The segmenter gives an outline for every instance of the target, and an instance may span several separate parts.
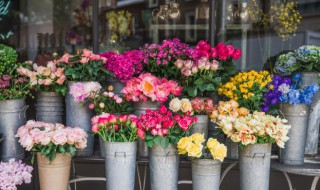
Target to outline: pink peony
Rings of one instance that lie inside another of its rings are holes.
[[[76,83],[70,87],[70,93],[74,98],[75,101],[80,102],[84,101],[85,99],[86,97],[87,99],[87,94],[85,90],[84,85],[83,83]]]

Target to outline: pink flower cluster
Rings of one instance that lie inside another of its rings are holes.
[[[131,100],[135,102],[142,100],[142,101],[146,101],[149,97],[152,101],[165,102],[170,94],[172,94],[176,96],[179,96],[182,90],[182,87],[178,85],[178,83],[174,81],[165,79],[166,78],[158,78],[149,73],[144,73],[146,74],[142,74],[138,77],[135,77],[127,81],[125,88],[121,91],[125,96],[127,101]]]
[[[19,142],[27,151],[31,151],[34,146],[40,145],[45,146],[52,142],[56,145],[60,145],[69,144],[74,146],[79,149],[84,149],[87,145],[87,133],[82,129],[78,127],[70,128],[72,127],[67,127],[61,124],[52,124],[41,122],[37,122],[30,119],[26,124],[20,127],[17,132],[16,137],[20,137]]]
[[[94,98],[98,97],[99,94],[102,87],[101,86],[98,82],[80,82],[73,84],[70,88],[70,93],[74,98],[76,101],[81,102],[85,100],[86,98],[90,98],[94,99]]]
[[[16,71],[22,76],[26,76],[30,79],[31,85],[32,86],[39,85],[50,86],[56,84],[61,85],[65,82],[66,78],[64,74],[64,68],[57,68],[57,63],[53,61],[49,61],[46,67],[42,66],[38,66],[37,63],[33,64],[33,70],[29,70],[28,68],[20,67]]]
[[[180,42],[180,40],[176,38],[172,39],[174,40],[165,40],[160,44],[145,44],[141,49],[145,57],[144,62],[145,64],[149,64],[150,62],[154,62],[158,65],[162,64],[165,65],[172,61],[174,61],[179,57],[184,56],[189,57],[191,54],[191,49],[187,44]]]
[[[126,126],[136,127],[136,123],[132,121],[138,117],[136,116],[131,114],[129,115],[123,115],[117,116],[112,114],[106,113],[102,113],[101,115],[93,117],[91,120],[92,128],[92,132],[94,133],[98,133],[101,129],[102,126],[107,126],[108,130],[110,130],[112,129],[117,132],[119,128],[119,125],[124,124],[128,125]]]
[[[90,61],[95,61],[102,60],[104,64],[108,61],[107,60],[105,57],[102,57],[99,55],[94,54],[93,52],[87,49],[83,49],[81,56],[81,58],[79,62],[82,64],[86,64]],[[73,64],[72,60],[70,63],[70,58],[71,58],[75,57],[71,55],[66,53],[58,60],[59,64],[61,62]]]
[[[232,60],[237,60],[241,56],[241,52],[242,53],[240,49],[236,49],[231,45],[227,45],[223,43],[218,43],[216,47],[212,48],[208,42],[203,40],[201,40],[194,49],[191,54],[192,54],[193,59],[197,61],[202,58],[204,57],[209,58],[216,59],[224,61],[230,58],[234,59]]]
[[[9,75],[5,75],[1,77],[0,78],[0,88],[5,88],[9,86],[10,86],[10,81],[11,77]]]
[[[213,100],[208,98],[203,100],[198,97],[194,98],[196,99],[191,100],[191,104],[194,112],[197,113],[201,113],[205,112],[206,114],[210,115],[216,106],[216,105],[213,104]]]
[[[146,139],[146,133],[150,134],[154,136],[159,136],[163,137],[169,134],[169,130],[173,129],[174,127],[178,127],[182,129],[184,132],[188,131],[193,123],[197,122],[197,118],[196,117],[192,117],[187,113],[183,115],[173,115],[171,111],[167,109],[163,104],[158,110],[151,110],[147,109],[146,114],[142,114],[136,121],[138,127],[137,131],[137,135],[142,139]]]
[[[10,159],[9,162],[1,162],[0,165],[0,189],[3,190],[17,190],[17,185],[20,185],[24,183],[30,183],[31,181],[32,175],[31,173],[34,167],[24,164],[21,160],[17,161],[13,160],[15,159]]]
[[[189,60],[185,60],[179,59],[173,64],[177,65],[175,66],[180,69],[182,74],[187,77],[193,75],[195,75],[200,72],[205,71],[214,71],[218,70],[220,63],[216,60],[214,60],[210,61],[210,59],[206,57],[202,57],[197,61]]]
[[[117,78],[122,82],[124,82],[130,79],[135,75],[137,75],[141,73],[143,69],[143,64],[142,66],[143,59],[143,55],[141,51],[137,50],[129,50],[131,51],[127,51],[123,54],[119,54],[112,52],[107,52],[99,54],[103,57],[107,58],[107,63],[103,66],[108,70],[115,74],[113,75]]]

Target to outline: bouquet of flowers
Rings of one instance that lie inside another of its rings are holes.
[[[165,79],[167,78],[158,78],[149,73],[144,73],[146,74],[142,74],[138,77],[135,77],[127,81],[125,88],[121,91],[125,96],[126,100],[129,101],[131,100],[135,102],[141,101],[145,101],[149,98],[153,101],[164,102],[167,100],[170,94],[177,96],[179,96],[182,90],[182,89],[181,85],[180,87],[177,82],[170,80]]]
[[[114,41],[118,41],[122,42],[126,37],[130,35],[131,32],[129,27],[132,16],[132,15],[130,12],[121,10],[123,11],[112,11],[107,13],[106,16],[108,23],[109,29],[110,29],[112,34],[111,36],[111,40]]]
[[[26,124],[20,127],[17,132],[16,137],[19,137],[19,141],[22,146],[28,151],[35,153],[39,152],[46,157],[52,162],[55,158],[57,153],[61,153],[63,155],[69,152],[71,156],[75,156],[76,149],[84,149],[87,145],[87,133],[82,129],[77,127],[71,128],[72,127],[67,127],[61,124],[51,124],[42,122],[38,122],[30,120]],[[32,162],[34,159],[34,153],[33,155]]]
[[[17,161],[13,160],[15,159],[10,159],[9,162],[1,162],[0,165],[0,189],[3,190],[17,190],[17,185],[20,185],[24,183],[30,183],[31,181],[32,175],[31,173],[34,167],[24,164],[21,160]]]
[[[137,131],[137,126],[134,120],[138,117],[134,115],[123,115],[117,116],[112,114],[106,113],[102,113],[101,115],[93,117],[91,121],[92,121],[92,133],[100,135],[101,137],[104,141],[113,142],[133,142],[137,140],[138,138],[136,131]]]
[[[320,47],[311,45],[300,46],[297,50],[293,51],[295,52],[290,52],[286,54],[280,55],[276,63],[275,62],[274,72],[281,75],[289,75],[293,72],[297,71],[302,72],[320,71]]]
[[[227,149],[225,145],[219,143],[216,139],[212,138],[209,138],[204,147],[203,143],[205,142],[204,135],[199,133],[196,133],[188,137],[185,137],[181,138],[177,144],[178,152],[178,154],[183,155],[187,155],[190,157],[208,159],[215,159],[220,160],[222,163],[227,154]],[[203,154],[203,149],[205,149],[204,153]]]
[[[101,85],[97,82],[87,82],[83,83],[77,83],[73,84],[70,88],[70,94],[74,97],[75,101],[82,102],[82,103],[86,102],[90,102],[88,106],[89,106],[89,109],[94,109],[97,113],[102,114],[103,112],[108,113],[131,113],[132,109],[129,104],[122,95],[115,95],[113,92],[113,86],[108,86],[108,87],[107,91],[102,92],[101,89],[102,89]]]
[[[60,68],[64,68],[64,73],[67,78],[68,81],[102,81],[106,78],[104,77],[110,75],[109,73],[103,66],[107,61],[107,59],[98,55],[93,54],[90,50],[84,49],[81,55],[74,55],[64,54],[58,62],[58,67]]]
[[[20,99],[31,93],[28,89],[29,81],[26,77],[20,76],[16,69],[23,65],[25,67],[30,66],[31,62],[17,63],[16,64],[18,55],[16,51],[13,48],[0,44],[0,100],[16,99]]]
[[[200,41],[197,45],[191,52],[191,58],[179,58],[175,63],[176,67],[179,69],[182,74],[183,78],[182,83],[183,81],[184,90],[189,96],[194,97],[199,95],[203,97],[204,96],[208,96],[208,93],[216,90],[221,82],[226,82],[226,80],[237,72],[237,70],[232,60],[236,60],[241,56],[241,51],[237,49],[230,45],[226,45],[220,42],[216,47],[212,48],[206,41]]]
[[[106,64],[104,64],[104,66],[108,71],[112,72],[114,76],[122,82],[125,82],[130,79],[134,76],[139,74],[141,73],[143,69],[143,65],[142,63],[144,59],[144,56],[140,50],[131,50],[127,51],[122,54],[120,54],[112,52],[108,52],[100,53],[101,56],[106,58],[107,60]]]
[[[192,116],[193,114],[200,115],[208,114],[209,116],[211,113],[213,109],[214,111],[214,105],[212,100],[208,98],[203,100],[198,97],[196,97],[196,98],[190,101],[190,100],[186,98],[182,98],[181,101],[179,98],[175,98],[171,100],[169,104],[169,108],[172,112],[177,113],[185,113],[190,112]]]
[[[165,40],[160,44],[145,44],[141,49],[144,56],[144,71],[150,72],[152,74],[158,77],[161,77],[173,79],[180,81],[181,75],[177,67],[174,66],[175,61],[179,58],[185,59],[191,56],[191,48],[187,44],[180,42],[180,40],[176,38],[172,40]]]
[[[289,138],[287,135],[291,126],[284,123],[287,123],[287,120],[276,117],[269,115],[267,115],[263,112],[254,112],[253,114],[249,114],[245,116],[238,117],[228,116],[224,116],[220,118],[217,123],[220,129],[234,142],[240,142],[240,146],[245,146],[251,144],[260,143],[258,144],[271,143],[277,143],[278,147],[284,148],[284,144]]]
[[[220,86],[218,90],[218,95],[223,95],[230,99],[233,99],[237,101],[241,107],[244,107],[252,111],[260,110],[260,106],[264,100],[264,95],[268,90],[268,83],[272,81],[271,77],[268,71],[263,71],[257,72],[252,70],[248,72],[241,72],[235,76],[230,78],[230,81]]]
[[[64,68],[57,68],[57,64],[55,61],[52,61],[48,62],[46,67],[42,66],[38,66],[35,62],[33,65],[32,70],[27,67],[20,66],[17,70],[17,71],[20,75],[28,78],[30,82],[30,87],[36,90],[36,91],[55,92],[60,93],[64,95],[66,93],[67,89],[66,84],[65,86],[66,77],[64,74]]]
[[[147,109],[146,114],[142,114],[140,117],[135,120],[138,128],[137,131],[137,135],[146,142],[147,146],[151,147],[155,144],[159,145],[164,148],[168,147],[169,143],[173,144],[177,144],[179,140],[183,137],[188,135],[188,132],[191,127],[193,123],[197,122],[197,117],[191,117],[189,112],[185,114],[181,115],[173,115],[171,111],[167,109],[163,104],[158,110],[151,110]]]

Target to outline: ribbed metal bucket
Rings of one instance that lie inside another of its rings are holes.
[[[178,188],[178,184],[179,162],[179,155],[178,157],[176,146],[175,146],[171,144],[165,149],[158,145],[153,145],[153,146],[150,151],[150,176],[151,190],[177,190]]]
[[[28,107],[25,103],[25,98],[21,99],[9,100],[0,101],[0,132],[3,136],[3,140],[0,144],[0,157],[1,161],[7,161],[11,159],[11,158],[15,158],[16,160],[24,158],[24,150],[18,141],[19,139],[15,137],[18,129],[20,127],[26,123],[26,110]]]
[[[291,129],[289,131],[288,135],[289,139],[286,143],[284,149],[280,149],[279,154],[279,159],[281,163],[288,165],[304,165],[304,158],[305,146],[307,131],[309,116],[309,106],[305,104],[298,104],[294,105],[286,104],[280,104],[280,109],[284,115],[285,119],[287,119],[289,124],[291,125]]]
[[[83,129],[87,132],[91,131],[91,119],[94,115],[94,111],[89,109],[87,104],[86,102],[83,106],[78,102],[75,101],[72,95],[68,92],[65,97],[66,105],[66,125],[72,127],[79,127]],[[90,135],[88,135],[87,147],[83,150],[79,150],[76,152],[76,156],[80,157],[85,156],[90,156],[93,154],[94,136]],[[76,82],[73,82],[69,81],[68,84],[68,89]]]
[[[114,88],[113,92],[116,94],[120,94],[121,90],[125,87],[125,83],[123,83],[116,78],[114,77],[109,77],[107,80],[107,84],[110,85],[112,85]]]
[[[41,190],[67,190],[68,188],[69,177],[70,175],[71,162],[72,156],[68,153],[67,152],[64,156],[61,154],[57,154],[55,159],[54,160],[50,162],[50,160],[44,156],[39,153],[37,153],[37,159],[39,175],[40,187]]]
[[[199,133],[204,134],[205,139],[207,139],[208,135],[209,118],[209,116],[207,115],[196,115],[194,116],[198,118],[198,121],[191,127],[190,131],[190,135],[194,134],[195,133]]]
[[[225,144],[227,147],[227,157],[225,158],[233,160],[238,160],[239,158],[239,143],[235,142],[234,143],[231,139],[227,138],[226,137]]]
[[[270,173],[271,151],[271,142],[266,144],[261,144],[247,145],[243,150],[239,149],[239,157],[240,177],[240,190],[269,190],[269,177]]]
[[[105,148],[105,156],[106,154],[105,160],[106,182],[106,186],[108,190],[134,190],[135,178],[136,158],[137,146],[137,142],[104,142]]]
[[[305,154],[313,155],[317,155],[319,131],[320,119],[320,92],[319,92],[313,97],[312,104],[310,105],[310,109],[311,111],[309,117],[307,132],[305,150]],[[307,86],[313,83],[318,83],[319,81],[319,73],[311,72],[303,72],[302,75],[302,86]]]
[[[38,121],[42,121],[48,123],[60,123],[64,124],[65,121],[64,116],[64,100],[62,95],[55,92],[39,92],[37,95],[37,102],[35,106],[36,112],[36,120]]]
[[[142,115],[140,114],[145,114],[146,110],[148,109],[153,110],[157,110],[160,106],[161,105],[159,102],[147,101],[145,102],[142,101],[138,102],[134,102],[133,106],[134,110],[134,114],[138,116]],[[146,145],[144,140],[139,139],[137,143],[138,143],[137,153],[138,157],[148,157],[149,155],[148,147]]]
[[[220,184],[221,167],[221,163],[219,160],[205,159],[198,159],[192,162],[192,180],[193,190],[219,190]]]

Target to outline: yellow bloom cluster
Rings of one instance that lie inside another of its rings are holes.
[[[131,32],[129,27],[131,21],[132,15],[130,12],[121,10],[123,11],[116,11],[118,12],[113,11],[109,12],[106,14],[106,18],[108,19],[109,29],[110,29],[112,33],[111,38],[112,41],[118,41],[122,42],[124,37],[129,36]]]
[[[204,146],[203,147],[202,143],[205,142],[204,135],[199,133],[196,133],[188,137],[184,137],[180,139],[177,145],[178,149],[178,153],[182,155],[187,155],[191,157],[197,158],[201,158],[203,150]],[[210,138],[209,138],[206,144],[206,148],[210,153],[213,159],[216,159],[221,161],[222,162],[226,156],[227,152],[227,149],[225,145],[219,143],[216,139]]]
[[[231,99],[238,100],[236,101],[243,99],[245,100],[250,98],[263,91],[262,89],[266,88],[267,84],[272,81],[271,77],[268,71],[262,71],[258,72],[251,70],[253,71],[246,72],[242,72],[231,78],[230,81],[220,87],[218,90],[219,95],[224,95]]]
[[[231,117],[235,118],[245,116],[249,114],[250,112],[249,110],[243,107],[239,107],[239,104],[233,99],[229,101],[220,101],[218,107],[214,110],[210,116],[211,121],[214,122],[218,122],[225,117]]]

